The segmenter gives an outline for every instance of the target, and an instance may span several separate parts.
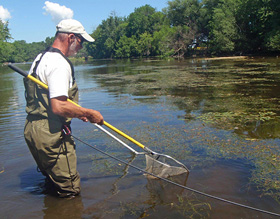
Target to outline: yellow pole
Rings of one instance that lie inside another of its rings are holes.
[[[104,120],[104,125],[106,126],[117,133],[129,140],[143,149],[145,148],[145,146],[136,140],[126,134],[110,124],[105,121]],[[26,77],[39,85],[45,89],[48,90],[48,86],[39,80],[32,76],[33,75],[28,74]],[[80,105],[69,99],[66,100],[69,102],[70,102],[75,105],[79,107],[81,107]]]

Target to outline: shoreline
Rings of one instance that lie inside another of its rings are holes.
[[[231,56],[227,57],[220,57],[206,58],[198,58],[198,60],[218,60],[233,59],[248,59],[251,57],[249,56]]]

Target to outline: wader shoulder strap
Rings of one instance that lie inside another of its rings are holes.
[[[37,69],[39,64],[46,52],[56,52],[62,55],[69,64],[71,68],[71,73],[73,80],[72,84],[74,84],[75,83],[74,68],[72,63],[59,49],[51,47],[48,48],[44,51],[43,51],[41,56],[39,60],[37,60],[34,67],[32,72],[32,76],[35,76],[36,74]]]
[[[44,55],[47,51],[44,51],[39,59],[39,61],[38,59],[35,63],[35,65],[33,69],[31,74],[32,76],[37,78],[36,75],[36,71],[40,62]]]
[[[69,64],[71,68],[71,72],[73,80],[73,85],[75,80],[74,72],[74,68],[72,63],[59,49],[51,47],[50,46],[47,50],[47,51],[52,52],[56,52],[62,55]]]
[[[50,106],[46,98],[50,98],[44,95],[48,95],[48,92],[37,87],[36,85],[37,88],[33,88],[37,90],[34,90],[30,89],[30,86],[26,86],[29,91],[29,98],[26,98],[29,102],[27,111],[31,114],[37,114],[42,115],[47,118],[55,117],[57,120],[57,117],[61,121],[62,125],[66,125],[69,126],[71,120],[60,116],[54,115],[50,109]],[[47,52],[54,52],[58,53],[64,57],[64,58],[69,64],[71,68],[71,72],[73,84],[74,89],[75,88],[74,69],[72,64],[70,60],[58,49],[51,47],[50,47],[41,53],[41,57],[36,61],[34,66],[32,70],[31,71],[31,75],[38,79],[42,81],[38,74],[36,73],[37,69],[42,59]],[[35,100],[36,98],[33,94],[33,97],[30,97],[30,92],[31,94],[36,93],[37,98],[40,99],[40,105],[38,100],[34,102],[34,98]],[[28,97],[27,91],[26,93],[26,97]]]

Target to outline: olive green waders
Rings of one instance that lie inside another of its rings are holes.
[[[25,77],[24,82],[26,94],[26,111],[28,114],[25,125],[24,134],[26,142],[40,170],[53,184],[58,195],[64,197],[80,194],[80,177],[76,169],[77,161],[74,140],[67,130],[70,129],[70,118],[64,118],[53,113],[50,106],[49,93],[38,85],[26,78]],[[72,72],[73,83],[68,92],[68,98],[77,103],[78,101],[78,89],[74,77],[74,72],[72,64],[60,51],[54,48],[50,48],[45,52],[58,52],[67,60],[70,65]],[[32,76],[40,80],[36,73],[36,69],[45,53],[44,51],[39,61],[37,61],[33,70]],[[63,127],[66,131],[66,134],[63,133]]]
[[[75,144],[71,135],[61,135],[61,128],[56,122],[45,119],[38,119],[31,115],[32,116],[27,116],[24,133],[27,144],[39,168],[43,175],[47,176],[49,180],[53,183],[57,192],[59,196],[64,197],[62,196],[76,195],[80,193],[80,178],[76,168],[77,164],[76,154],[75,149]],[[54,131],[51,134],[50,130]],[[51,126],[56,126],[56,128]]]

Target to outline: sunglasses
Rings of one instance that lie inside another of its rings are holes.
[[[84,42],[85,41],[83,37],[80,35],[75,34],[76,39],[79,39],[76,41],[78,41],[81,46],[82,46],[82,45]]]

